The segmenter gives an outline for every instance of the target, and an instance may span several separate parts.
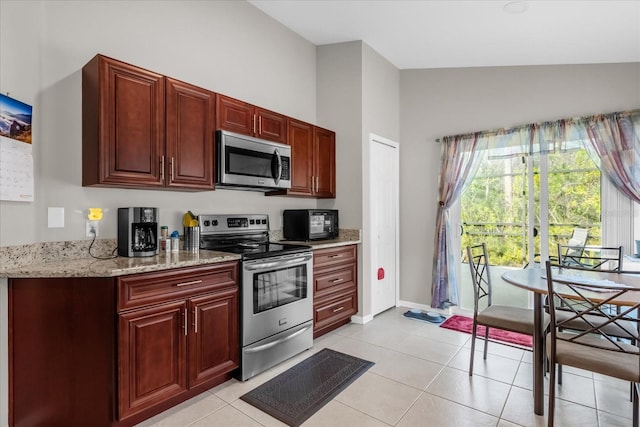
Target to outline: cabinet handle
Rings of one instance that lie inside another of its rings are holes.
[[[252,128],[253,128],[252,130],[255,135],[256,131],[256,114],[254,114],[253,117],[253,121]]]
[[[188,310],[186,307],[184,310],[184,324],[183,328],[185,337],[188,333]]]
[[[343,254],[334,254],[336,255],[331,255],[328,257],[333,259],[335,258],[339,258],[343,256]]]
[[[197,331],[198,325],[198,310],[196,306],[194,309],[194,333],[196,334],[199,332]]]
[[[165,166],[164,161],[164,156],[165,155],[161,156],[161,168],[160,166],[161,172],[161,181],[164,182],[165,178],[165,170],[164,172]]]
[[[262,132],[262,118],[260,115],[258,118],[258,132],[261,136]]]
[[[172,183],[174,180],[174,157],[171,157],[170,162],[170,169],[171,173],[170,178]]]
[[[334,284],[336,283],[339,283],[345,280],[343,279],[345,278],[337,278],[339,279],[335,279],[330,282]]]
[[[344,306],[341,306],[341,307],[334,309],[333,312],[334,313],[341,311],[344,309]]]
[[[175,286],[179,287],[184,286],[194,285],[197,284],[202,283],[202,280],[193,280],[195,281],[184,282],[176,284]]]

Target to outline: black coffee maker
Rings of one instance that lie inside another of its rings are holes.
[[[158,208],[140,207],[130,207],[126,208],[118,208],[118,256],[137,257],[153,256],[159,254],[158,231]]]

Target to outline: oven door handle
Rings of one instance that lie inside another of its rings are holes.
[[[282,261],[268,262],[256,264],[245,264],[244,269],[251,271],[259,270],[269,268],[275,268],[284,267],[308,261],[312,259],[312,255],[307,255],[307,256],[296,258],[289,260]]]
[[[307,331],[311,326],[311,324],[285,337],[279,339],[275,341],[245,350],[245,353],[255,353],[266,350],[287,341],[296,337]]]

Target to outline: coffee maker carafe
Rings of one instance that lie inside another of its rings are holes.
[[[140,207],[118,208],[118,255],[129,257],[138,257],[153,256],[159,254],[158,233],[158,208]]]

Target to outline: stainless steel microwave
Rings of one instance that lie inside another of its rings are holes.
[[[314,209],[300,209],[296,210],[283,210],[283,237],[287,240],[303,241],[325,239],[334,239],[338,237],[339,233],[339,218],[337,210]]]
[[[262,191],[291,188],[291,147],[287,145],[264,140],[236,133],[225,131],[216,131],[216,187],[224,187]]]

